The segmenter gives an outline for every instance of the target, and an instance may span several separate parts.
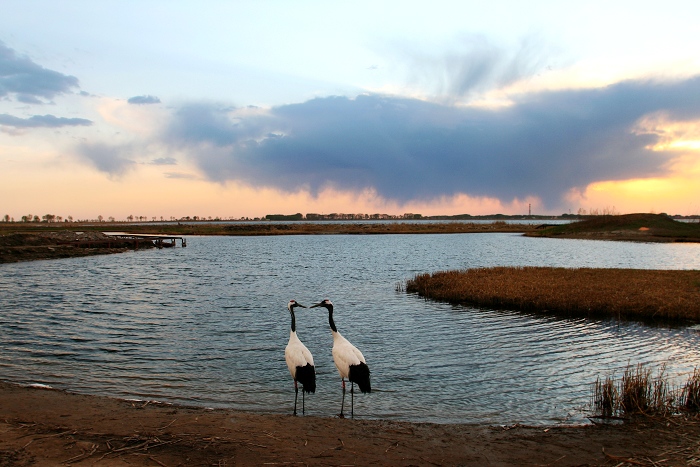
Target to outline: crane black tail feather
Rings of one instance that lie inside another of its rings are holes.
[[[308,393],[315,393],[316,387],[316,377],[314,365],[308,364],[304,366],[296,366],[296,380],[303,386],[303,390]]]
[[[362,393],[371,393],[370,371],[368,365],[362,362],[356,365],[351,365],[349,368],[349,381],[356,383]]]

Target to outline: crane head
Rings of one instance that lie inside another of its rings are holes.
[[[290,312],[292,312],[294,308],[299,307],[306,308],[306,307],[300,304],[293,299],[288,302],[287,306]]]
[[[311,306],[310,308],[321,307],[323,307],[327,309],[331,309],[333,306],[332,302],[328,299],[326,299],[321,302],[317,304]]]

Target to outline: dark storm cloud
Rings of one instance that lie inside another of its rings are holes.
[[[93,122],[89,120],[80,118],[71,118],[57,117],[53,115],[35,115],[26,119],[24,119],[6,114],[0,114],[0,125],[11,126],[17,128],[34,128],[41,127],[52,128],[68,126],[90,126]]]
[[[257,186],[270,186],[291,190],[302,183],[316,192],[326,186],[350,190],[374,187],[381,196],[398,201],[423,200],[463,193],[473,196],[490,196],[506,202],[529,196],[539,196],[548,208],[562,207],[563,196],[573,188],[584,188],[591,182],[663,175],[671,153],[650,151],[659,136],[632,131],[641,118],[661,111],[677,120],[700,119],[700,77],[678,82],[623,82],[606,88],[543,92],[522,96],[511,107],[496,109],[462,108],[409,99],[365,94],[356,98],[332,97],[279,107],[247,117],[246,113],[204,104],[187,106],[176,113],[165,138],[176,147],[184,148],[212,181],[235,180]]]
[[[78,155],[98,170],[112,176],[121,176],[136,165],[136,162],[128,158],[129,148],[99,144],[84,144],[78,147]]]
[[[181,141],[187,144],[211,144],[215,146],[223,147],[257,138],[267,129],[275,127],[277,119],[269,115],[260,116],[253,111],[243,118],[230,118],[229,114],[236,109],[231,107],[208,103],[195,103],[186,105],[177,110],[169,128],[167,132],[167,139],[175,141]]]
[[[158,97],[150,95],[145,95],[141,96],[136,96],[129,98],[127,102],[130,104],[136,104],[140,105],[155,104],[161,103],[161,101]]]
[[[45,98],[50,99],[57,95],[69,92],[73,88],[78,87],[78,81],[76,77],[63,74],[40,66],[27,57],[20,56],[12,49],[0,42],[0,97],[16,94],[21,102],[30,103],[40,102],[38,98]]]

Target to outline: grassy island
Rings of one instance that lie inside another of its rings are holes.
[[[679,222],[664,214],[641,214],[615,215],[603,215],[567,224],[555,225],[543,225],[539,228],[525,233],[525,235],[535,237],[565,238],[611,240],[646,242],[700,242],[700,222]]]
[[[452,271],[446,271],[417,275],[406,283],[406,291],[428,298],[449,302],[498,309],[509,309],[530,312],[549,313],[564,316],[609,317],[628,319],[700,322],[700,270],[655,270],[529,267],[495,267]]]

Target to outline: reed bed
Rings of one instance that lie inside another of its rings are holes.
[[[663,365],[656,376],[652,376],[652,371],[640,363],[635,367],[628,366],[619,381],[607,376],[604,380],[597,379],[594,385],[592,397],[592,407],[597,416],[604,418],[623,417],[627,418],[640,415],[653,416],[666,416],[676,414],[700,414],[700,398],[700,370],[695,369],[682,386],[674,387],[670,384]]]
[[[688,412],[700,413],[700,369],[695,369],[693,375],[688,380],[688,381],[684,387],[680,397],[681,406]]]
[[[91,224],[73,224],[56,226],[45,224],[5,223],[0,222],[0,235],[16,232],[44,232],[54,230],[68,230],[91,231],[116,230],[128,232],[167,234],[172,235],[212,235],[235,236],[290,235],[312,235],[335,234],[360,235],[385,234],[436,234],[467,233],[522,233],[535,230],[538,226],[531,224],[518,224],[496,221],[488,223],[464,222],[356,222],[352,221],[342,222],[307,222],[299,221],[290,223],[259,222],[224,224],[204,222],[200,223],[172,224],[153,224],[143,223],[137,224],[109,223]]]
[[[700,224],[694,223],[678,222],[664,214],[652,214],[638,213],[636,214],[595,216],[578,222],[549,226],[525,234],[529,236],[569,238],[601,239],[610,240],[656,242],[700,242]]]
[[[385,234],[437,234],[470,233],[526,232],[534,230],[537,226],[525,224],[511,224],[501,221],[496,221],[489,223],[457,222],[438,223],[424,222],[405,223],[393,222],[362,223],[350,222],[328,223],[305,223],[267,224],[237,224],[224,226],[223,235],[308,235],[331,234],[362,235]]]
[[[419,274],[406,282],[406,292],[441,301],[497,309],[506,309],[559,315],[564,316],[607,317],[623,319],[700,322],[700,271],[571,268],[525,267],[493,267]]]

